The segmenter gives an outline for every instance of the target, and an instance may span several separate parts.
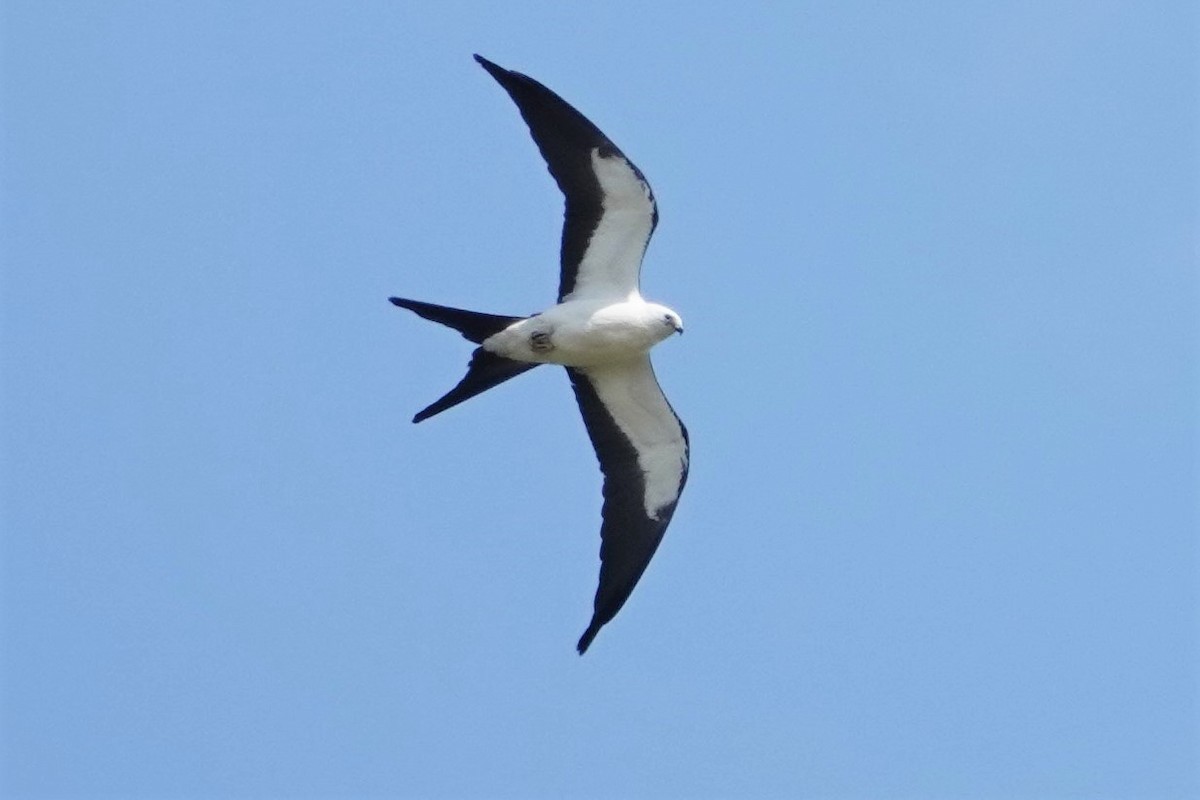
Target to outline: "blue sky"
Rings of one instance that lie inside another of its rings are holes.
[[[0,9],[2,629],[2,793],[13,798],[458,797],[1180,798],[1200,795],[1200,604],[1197,267],[1200,15],[1194,3],[1008,3],[578,4],[5,2]],[[537,77],[585,111],[636,161],[656,188],[662,219],[648,254],[643,292],[681,311],[689,332],[656,350],[657,374],[692,434],[692,475],[670,532],[632,600],[581,660],[572,647],[587,621],[597,572],[600,478],[564,374],[540,369],[417,427],[408,420],[461,377],[469,344],[386,303],[392,293],[497,313],[529,313],[554,300],[561,201],[509,99],[470,58],[474,52]]]

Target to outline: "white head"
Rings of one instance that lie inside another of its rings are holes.
[[[653,325],[658,326],[661,332],[660,339],[664,339],[674,333],[683,333],[684,328],[680,315],[671,309],[657,303],[647,303],[646,312]]]

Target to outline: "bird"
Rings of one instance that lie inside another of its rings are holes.
[[[658,222],[657,201],[644,175],[598,127],[558,95],[534,79],[475,55],[474,59],[512,98],[565,201],[557,303],[529,317],[489,314],[398,297],[388,298],[392,304],[455,330],[475,345],[466,376],[445,395],[416,414],[412,422],[420,423],[541,364],[564,366],[603,475],[600,571],[590,622],[575,647],[583,656],[602,627],[616,616],[641,578],[664,536],[687,480],[690,460],[689,434],[659,386],[648,354],[652,347],[684,329],[680,315],[668,307],[645,300],[638,289],[643,256]]]

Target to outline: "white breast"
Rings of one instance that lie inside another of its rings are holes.
[[[673,331],[662,324],[660,314],[650,311],[650,306],[640,297],[614,303],[601,301],[576,301],[560,304],[543,313],[519,322],[483,342],[486,349],[511,359],[539,363],[552,363],[575,367],[588,367],[625,361],[642,355]],[[537,332],[549,332],[553,349],[545,353],[533,352],[530,338]]]

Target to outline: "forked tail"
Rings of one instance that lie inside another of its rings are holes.
[[[412,422],[417,423],[429,418],[526,371],[538,365],[505,358],[478,347],[473,353],[466,376],[452,389],[438,400],[415,415]],[[389,300],[396,306],[410,310],[424,318],[453,328],[470,341],[479,344],[492,335],[523,319],[519,317],[487,314],[401,298],[393,297]]]
[[[390,302],[399,307],[408,309],[424,318],[455,329],[470,341],[479,344],[492,335],[525,318],[523,317],[503,316],[470,311],[402,298],[390,297]]]

